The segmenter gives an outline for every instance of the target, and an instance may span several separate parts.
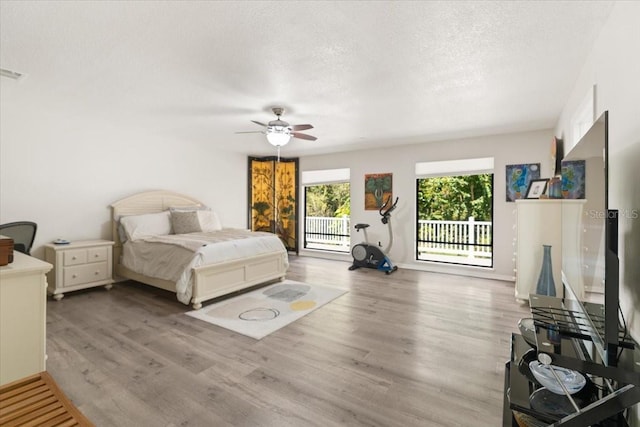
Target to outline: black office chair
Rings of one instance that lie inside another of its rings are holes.
[[[20,221],[16,222],[13,222],[0,225],[0,235],[1,235],[14,239],[14,250],[29,255],[34,241],[37,229],[37,224],[29,221]]]

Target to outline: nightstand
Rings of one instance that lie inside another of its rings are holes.
[[[89,241],[79,241],[61,245],[55,244],[45,244],[45,260],[55,266],[47,275],[48,283],[48,293],[52,295],[55,300],[59,300],[64,297],[64,293],[82,289],[104,285],[106,289],[110,289],[114,281],[112,277],[112,248],[115,242],[104,240],[93,240]]]

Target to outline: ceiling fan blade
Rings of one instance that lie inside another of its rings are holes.
[[[291,135],[296,138],[301,139],[313,141],[317,140],[317,138],[313,136],[297,132],[291,132]]]
[[[250,121],[261,126],[265,127],[269,126],[267,125],[262,123],[254,120],[252,120]]]
[[[313,128],[313,126],[309,124],[302,124],[300,125],[292,125],[291,127],[293,131],[299,131],[311,129]]]
[[[235,134],[242,134],[255,133],[259,133],[263,134],[266,132],[262,131],[237,131],[239,132],[235,132]]]

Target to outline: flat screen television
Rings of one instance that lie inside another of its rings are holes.
[[[619,346],[626,344],[620,334],[619,305],[618,211],[610,209],[608,191],[608,111],[605,111],[577,143],[564,157],[562,162],[563,196],[572,198],[563,203],[562,214],[562,275],[565,303],[572,310],[579,313],[576,317],[581,325],[580,329],[593,344],[593,348],[605,365],[616,366]]]

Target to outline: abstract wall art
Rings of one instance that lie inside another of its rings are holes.
[[[540,178],[540,163],[531,163],[527,164],[506,165],[506,202],[513,202],[518,199],[522,199],[525,195],[531,181],[531,180]]]

